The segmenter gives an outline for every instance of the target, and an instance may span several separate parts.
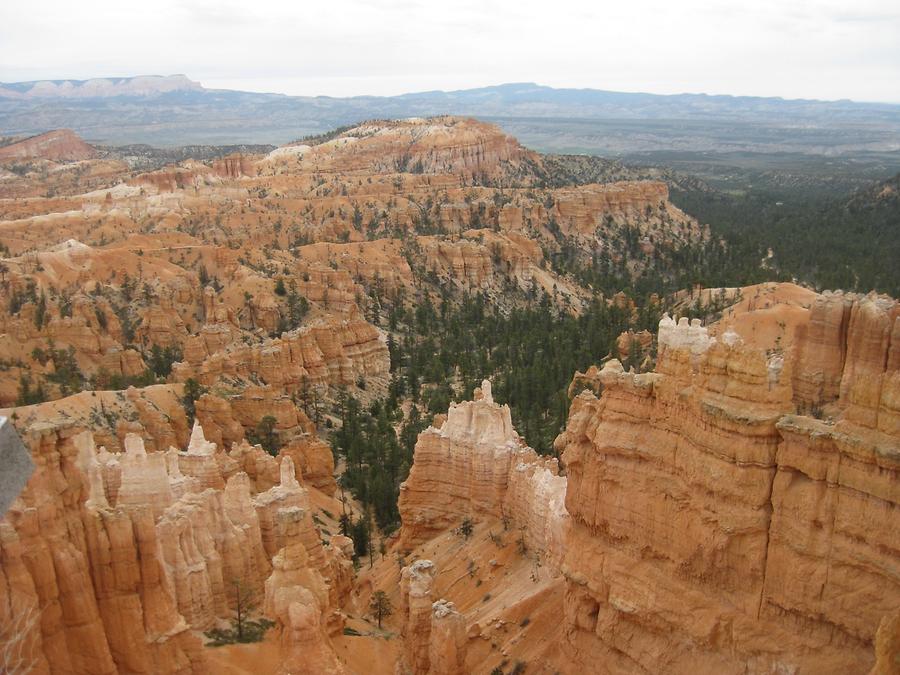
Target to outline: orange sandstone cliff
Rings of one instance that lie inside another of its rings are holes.
[[[866,672],[874,663],[874,641],[880,622],[900,605],[900,583],[896,577],[900,455],[897,430],[889,426],[896,412],[896,302],[873,297],[842,299],[854,320],[822,342],[818,330],[800,336],[797,360],[743,346],[734,331],[712,340],[702,326],[663,320],[659,333],[660,357],[655,373],[634,375],[613,360],[600,373],[602,395],[584,391],[574,401],[566,430],[557,440],[569,478],[565,503],[572,521],[563,568],[567,581],[565,650],[575,669],[603,663],[609,672]],[[816,373],[837,371],[840,388],[829,387],[847,412],[834,423],[795,415],[793,382],[830,381]],[[812,308],[810,326],[828,325],[832,302],[826,297]],[[848,356],[814,366],[806,355],[815,349]]]
[[[563,502],[566,480],[559,476],[556,459],[541,458],[521,440],[512,425],[509,407],[496,404],[492,397],[490,381],[485,380],[472,401],[453,404],[440,427],[426,429],[419,437],[409,478],[401,487],[399,504],[402,521],[401,546],[411,547],[461,523],[465,518],[476,519],[483,517],[507,519],[522,529],[527,545],[553,561],[562,557],[568,518]]]
[[[37,673],[211,673],[199,633],[232,617],[238,586],[266,599],[266,612],[275,620],[287,663],[293,653],[313,644],[321,664],[335,662],[328,635],[339,631],[343,620],[338,608],[349,592],[352,569],[340,540],[325,546],[313,522],[309,490],[300,481],[290,455],[281,458],[278,483],[259,491],[247,471],[276,461],[257,447],[235,446],[229,454],[205,439],[201,426],[195,424],[187,449],[147,452],[140,435],[126,435],[123,454],[96,447],[92,435],[68,423],[35,423],[25,433],[37,470],[0,525],[0,618],[6,627],[15,613],[34,617],[15,638]],[[329,672],[312,666],[289,669],[284,672]]]
[[[482,583],[481,564],[493,569],[518,563],[500,560],[505,529],[521,533],[520,557],[541,561],[552,576],[545,587],[532,572],[532,595],[553,589],[552,571],[562,575],[561,640],[537,654],[547,672],[853,673],[890,672],[897,666],[896,611],[900,603],[900,581],[896,578],[900,451],[898,420],[897,302],[881,296],[830,294],[815,297],[797,320],[790,350],[762,350],[727,326],[714,336],[698,321],[662,319],[656,372],[627,373],[616,359],[588,373],[589,386],[574,399],[566,430],[556,439],[565,473],[525,448],[512,427],[506,407],[493,404],[488,381],[473,401],[452,405],[447,417],[420,435],[410,476],[401,488],[400,551],[423,558],[400,574],[401,623],[405,641],[401,672],[428,672],[434,624],[426,608],[440,597],[462,604],[468,635],[468,673],[503,656],[525,655],[525,630],[503,628],[516,603],[492,607],[491,592],[478,604],[462,578],[442,569],[468,559],[468,576]],[[471,540],[448,539],[467,519],[476,526]],[[798,415],[813,404],[832,409],[828,417]],[[497,654],[503,630],[511,638]]]

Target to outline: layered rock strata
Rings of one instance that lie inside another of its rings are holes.
[[[59,129],[40,134],[0,148],[0,161],[39,159],[59,161],[76,161],[92,159],[98,156],[98,151],[84,141],[72,131],[67,129]]]
[[[273,558],[273,572],[266,582],[265,593],[265,609],[267,614],[275,618],[282,649],[278,672],[293,675],[307,674],[326,675],[343,673],[344,669],[331,648],[324,626],[323,614],[328,610],[328,586],[317,570],[311,567],[306,547],[302,542],[305,514],[301,507],[286,507],[278,510],[279,538],[287,544]]]
[[[798,329],[794,375],[794,398],[799,410],[814,410],[833,405],[843,414],[843,419],[890,436],[900,434],[900,425],[896,400],[900,367],[900,303],[891,298],[874,294],[864,296],[828,292],[817,297],[810,311],[808,323]]]
[[[40,618],[31,625],[27,639],[35,672],[109,673],[128,672],[205,673],[201,644],[178,611],[160,554],[160,540],[151,508],[111,507],[104,493],[102,474],[93,456],[93,441],[70,426],[34,425],[25,436],[37,468],[34,475],[0,525],[2,532],[0,591],[3,607],[24,608]]]
[[[411,548],[443,531],[459,526],[463,519],[487,516],[499,519],[508,519],[521,530],[529,548],[546,554],[553,560],[561,559],[568,518],[564,504],[566,480],[558,475],[556,459],[541,458],[519,438],[512,425],[509,407],[496,404],[493,400],[489,381],[485,380],[473,401],[451,405],[446,419],[440,427],[429,427],[419,435],[409,478],[401,485],[399,505],[402,522],[401,545]]]
[[[432,605],[430,642],[429,647],[429,654],[430,674],[435,675],[462,675],[467,672],[466,665],[467,641],[465,617],[456,610],[454,603],[441,599]]]
[[[404,638],[402,657],[397,669],[401,673],[428,673],[430,665],[429,645],[431,632],[431,609],[433,601],[432,591],[436,569],[430,560],[418,560],[411,565],[402,569],[400,577],[400,599],[399,616],[401,623],[401,634]]]
[[[270,605],[286,642],[311,640],[307,627],[338,630],[342,624],[336,608],[345,599],[353,573],[343,538],[326,548],[313,524],[307,491],[298,481],[290,455],[282,458],[279,483],[260,494],[236,461],[254,455],[244,447],[228,456],[205,438],[201,427],[196,424],[186,451],[147,452],[140,435],[127,434],[123,456],[96,448],[92,435],[70,424],[33,424],[25,434],[37,470],[0,525],[0,619],[6,623],[20,611],[36,620],[27,622],[18,640],[39,673],[209,673],[197,631],[209,629],[232,616],[238,585],[260,597],[282,587],[298,587],[299,595],[312,594],[314,614],[277,600],[275,591]]]
[[[210,346],[201,336],[188,338],[185,348],[185,360],[175,365],[173,372],[176,379],[183,380],[192,377],[205,384],[212,384],[221,376],[257,378],[274,387],[287,391],[297,391],[302,387],[321,384],[353,384],[361,377],[385,375],[389,369],[389,358],[385,337],[373,326],[361,319],[311,327],[288,333],[263,345],[248,346],[241,343],[230,343],[222,347]]]
[[[734,332],[712,340],[701,325],[665,320],[660,325],[657,373],[629,374],[614,360],[599,373],[601,396],[585,390],[574,400],[566,430],[556,441],[567,470],[566,506],[572,521],[562,568],[567,580],[565,650],[576,669],[602,663],[608,672],[866,672],[873,662],[873,643],[880,621],[900,604],[900,583],[893,572],[900,557],[893,543],[898,526],[900,453],[897,433],[889,433],[896,367],[891,360],[895,317],[891,303],[862,299],[855,311],[858,317],[835,346],[821,344],[820,350],[847,354],[840,379],[854,382],[838,390],[834,375],[822,380],[848,412],[834,424],[794,415],[794,400],[814,378],[801,374],[810,361],[748,349]]]
[[[461,675],[466,672],[467,635],[465,618],[457,611],[453,603],[443,599],[433,601],[433,588],[436,570],[431,560],[419,560],[402,569],[400,577],[400,606],[401,634],[404,640],[402,653],[396,672],[400,675]]]

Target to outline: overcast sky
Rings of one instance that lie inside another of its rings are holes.
[[[0,81],[183,73],[209,87],[308,95],[393,94],[432,89],[457,89],[509,82],[532,81],[552,86],[671,93],[691,92],[900,102],[900,0],[740,0],[618,0],[614,2],[563,0],[283,0],[2,0],[0,7]]]

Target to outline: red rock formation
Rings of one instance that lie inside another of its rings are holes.
[[[301,166],[345,173],[372,171],[379,173],[394,173],[405,172],[437,174],[456,174],[468,177],[484,177],[501,178],[509,175],[528,163],[537,161],[537,155],[525,149],[495,126],[474,120],[454,117],[435,117],[427,119],[416,118],[389,122],[367,122],[332,140],[313,147],[299,146],[280,148],[267,157],[259,166],[264,173],[280,171],[283,166],[299,162]]]
[[[430,672],[434,675],[463,675],[468,672],[466,666],[467,638],[465,618],[455,608],[454,603],[441,599],[433,604],[432,608],[429,653]]]
[[[430,668],[430,642],[432,618],[432,589],[435,572],[433,563],[428,560],[418,560],[411,565],[402,569],[400,579],[400,600],[399,615],[401,622],[401,634],[404,639],[402,656],[398,668],[398,672],[418,675],[428,673]]]
[[[528,547],[545,554],[552,560],[559,560],[567,527],[567,515],[563,504],[566,480],[558,475],[556,459],[542,459],[522,442],[513,428],[508,407],[493,403],[489,381],[484,381],[474,401],[451,405],[447,418],[439,428],[429,427],[419,436],[409,477],[401,486],[399,505],[402,522],[401,539],[402,546],[411,547],[460,524],[464,518],[477,518],[480,514],[509,519],[522,530]]]
[[[94,444],[71,427],[34,425],[27,436],[37,468],[26,489],[4,518],[0,584],[5,598],[39,608],[40,621],[33,631],[39,664],[47,664],[50,672],[97,673],[135,672],[206,673],[200,644],[176,610],[158,553],[159,545],[151,509],[109,508],[103,495],[91,490],[85,469],[84,450]]]
[[[62,129],[44,133],[0,148],[0,162],[9,161],[41,159],[55,161],[76,161],[94,159],[99,155],[94,148],[86,143],[72,131],[67,129]]]
[[[333,495],[337,488],[337,484],[334,477],[334,458],[331,446],[311,435],[307,434],[292,440],[280,450],[279,456],[290,456],[304,483],[311,486],[328,495]]]
[[[608,216],[620,219],[638,215],[665,207],[668,200],[668,189],[664,183],[652,181],[631,181],[600,185],[592,185],[554,190],[555,212],[563,231],[588,235],[592,235],[595,229],[603,224],[603,219]]]
[[[838,398],[843,368],[846,358],[846,339],[852,304],[852,297],[840,293],[834,294],[828,292],[817,297],[807,324],[798,330],[797,343],[797,366],[794,370],[794,391],[799,405],[818,406],[832,402]]]
[[[234,411],[230,402],[224,398],[207,393],[200,397],[195,403],[195,415],[203,429],[205,436],[219,447],[229,447],[243,440],[245,435],[244,426],[235,417]]]
[[[649,349],[653,341],[653,335],[648,331],[644,330],[636,333],[630,329],[620,334],[617,339],[616,343],[619,359],[628,359],[632,354],[632,347],[637,346],[637,353],[632,356],[638,357],[643,353]]]
[[[381,333],[372,325],[360,320],[331,323],[288,333],[261,346],[236,343],[208,351],[206,346],[195,338],[189,339],[185,351],[185,361],[174,366],[173,375],[180,381],[192,377],[205,384],[210,384],[223,375],[244,377],[257,376],[268,384],[283,390],[291,391],[317,384],[353,384],[361,377],[385,375],[389,369],[389,357],[387,347]]]
[[[844,412],[844,419],[895,436],[900,429],[896,422],[896,406],[892,401],[896,372],[900,366],[900,305],[893,299],[873,294],[863,297],[853,294],[827,292],[815,298],[807,324],[799,326],[795,340],[796,364],[794,371],[794,399],[800,411],[820,410],[831,405]]]
[[[175,308],[172,298],[168,296],[163,296],[154,304],[149,307],[142,313],[141,322],[135,332],[138,339],[143,345],[158,345],[162,347],[173,345],[181,345],[188,334],[185,323]]]
[[[145,506],[151,510],[155,519],[158,519],[173,502],[174,498],[170,486],[165,453],[154,453],[148,456],[142,438],[135,434],[128,434],[125,438],[125,456],[118,462],[119,476],[115,497],[115,504],[127,507]]]
[[[280,538],[287,543],[273,559],[273,571],[266,583],[265,612],[276,619],[276,628],[279,632],[282,647],[279,673],[294,674],[326,675],[343,673],[344,669],[334,653],[324,627],[324,615],[328,608],[328,587],[317,570],[311,568],[306,549],[301,541],[305,514],[300,507],[286,507],[278,510]]]
[[[218,175],[224,178],[234,179],[254,174],[253,163],[250,157],[239,153],[226,156],[213,161],[213,171]]]
[[[284,538],[284,531],[279,525],[280,514],[287,509],[297,510],[291,530],[305,548],[310,567],[316,570],[327,583],[326,589],[330,598],[330,608],[342,606],[350,590],[348,582],[348,568],[350,561],[341,545],[342,541],[338,539],[333,545],[323,546],[322,540],[313,520],[311,503],[308,490],[299,484],[291,456],[287,454],[280,459],[280,484],[256,496],[253,501],[259,520],[263,548],[270,557],[292,542]],[[330,618],[329,628],[333,629],[342,622]]]
[[[455,608],[454,604],[443,599],[433,601],[433,588],[435,573],[434,564],[428,560],[419,560],[402,569],[400,577],[400,604],[401,634],[404,640],[402,654],[396,670],[401,675],[425,675],[429,673],[445,675],[461,675],[467,671],[465,666],[467,640],[465,619]]]
[[[873,294],[854,302],[851,311],[846,344],[846,355],[841,381],[839,406],[844,409],[843,419],[853,424],[877,431],[895,438],[900,434],[900,359],[900,303],[890,298]]]
[[[563,568],[567,580],[565,649],[576,669],[602,662],[609,672],[745,672],[749,663],[754,670],[791,669],[814,672],[864,672],[872,662],[872,644],[879,622],[900,603],[900,586],[890,573],[898,558],[889,543],[896,528],[898,462],[892,439],[878,428],[891,418],[891,398],[871,396],[871,386],[850,385],[862,414],[849,414],[835,425],[793,415],[792,362],[742,346],[733,332],[713,342],[701,326],[663,322],[659,328],[660,358],[656,374],[626,374],[615,360],[601,371],[602,396],[583,391],[574,401],[567,428],[557,441],[569,476],[565,503],[572,521]],[[847,342],[860,354],[844,372],[862,374],[882,392],[894,376],[883,368],[890,360],[885,338],[891,307],[870,302],[848,332]],[[801,394],[814,377],[800,375]]]
[[[254,484],[256,493],[263,493],[280,483],[280,469],[278,461],[259,446],[251,446],[245,440],[240,443],[233,444],[228,457],[235,462],[237,469],[246,473]]]
[[[126,435],[124,458],[95,448],[91,434],[66,425],[34,423],[26,433],[37,469],[25,490],[0,524],[0,619],[8,617],[11,610],[29,612],[40,618],[24,631],[23,647],[34,657],[37,672],[108,673],[209,673],[200,644],[192,629],[206,629],[229,617],[235,602],[234,581],[261,594],[271,567],[263,526],[248,475],[233,469],[226,485],[221,467],[238,465],[203,438],[202,428],[196,426],[186,453],[176,451],[147,453],[140,436]],[[289,526],[282,523],[276,540],[286,554],[276,559],[275,586],[294,585],[299,578],[319,580],[303,587],[314,589],[315,619],[295,616],[296,608],[277,610],[292,628],[285,634],[301,652],[310,634],[302,626],[341,628],[341,616],[333,612],[349,591],[349,562],[339,541],[325,550],[308,514],[308,496],[296,480],[289,456],[282,461],[282,483],[262,503],[284,505],[275,514],[280,523],[288,512]]]

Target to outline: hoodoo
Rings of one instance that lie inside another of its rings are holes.
[[[98,453],[90,432],[77,432],[71,425],[59,424],[33,428],[28,438],[38,467],[35,474],[2,523],[0,607],[45,619],[26,622],[20,639],[33,659],[33,672],[115,673],[119,672],[210,673],[200,639],[193,630],[206,630],[233,615],[237,586],[262,597],[281,631],[286,661],[303,645],[313,643],[326,655],[329,643],[326,624],[340,621],[336,609],[347,589],[339,583],[349,562],[341,549],[323,545],[312,524],[307,491],[298,483],[290,456],[281,461],[281,484],[253,498],[248,475],[236,470],[230,455],[204,439],[202,428],[196,423],[187,452],[147,453],[139,436],[126,436],[126,454],[121,460],[101,448]],[[274,517],[277,529],[269,544],[262,526]]]
[[[475,394],[475,400],[452,405],[440,427],[429,427],[419,437],[409,478],[400,488],[400,509],[402,520],[401,545],[411,547],[455,526],[463,519],[487,516],[497,519],[509,519],[523,530],[528,546],[543,553],[551,560],[560,560],[569,519],[564,504],[566,480],[558,475],[558,464],[554,458],[542,458],[524,444],[512,426],[509,407],[493,402],[490,380],[485,380]]]

